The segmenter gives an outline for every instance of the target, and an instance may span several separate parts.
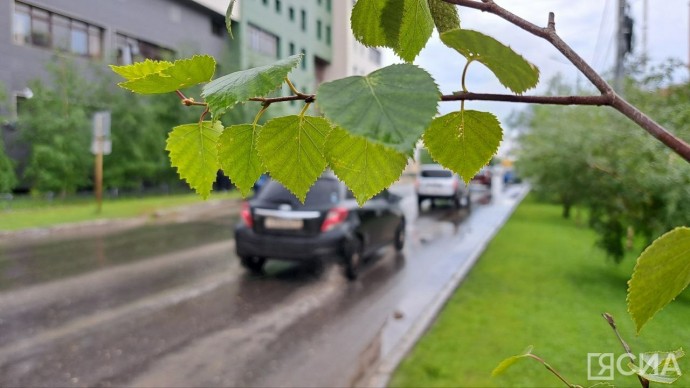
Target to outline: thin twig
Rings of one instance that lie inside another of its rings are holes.
[[[466,92],[458,92],[451,95],[445,95],[441,96],[441,101],[461,101],[465,100],[486,101],[513,102],[536,104],[565,105],[594,105],[599,106],[606,105],[610,105],[612,101],[610,97],[602,95],[598,96],[530,96],[520,95],[498,94],[491,94]]]
[[[544,39],[550,43],[566,57],[603,95],[610,99],[609,105],[636,123],[654,137],[690,163],[690,145],[686,142],[673,134],[622,98],[613,89],[592,67],[557,35],[555,25],[555,18],[551,12],[549,16],[548,27],[543,28],[527,21],[499,6],[492,0],[442,0],[448,3],[491,13],[528,32]]]
[[[301,95],[296,95],[280,97],[254,97],[249,99],[249,101],[253,101],[265,103],[271,103],[291,101],[299,101],[312,102],[316,100],[316,96],[312,94],[303,94]]]
[[[622,337],[617,329],[617,327],[613,318],[609,313],[603,313],[602,315],[607,322],[613,330],[624,349],[627,354],[631,357],[631,361],[634,360],[634,356],[630,347],[627,343]],[[650,381],[641,376],[637,375],[640,382],[643,388],[649,388]]]

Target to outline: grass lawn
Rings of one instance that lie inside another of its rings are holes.
[[[520,206],[449,301],[435,323],[398,368],[390,384],[395,387],[466,386],[471,387],[566,386],[535,360],[524,359],[497,377],[491,378],[491,371],[503,359],[522,352],[528,345],[534,345],[533,353],[544,359],[574,384],[590,386],[598,381],[587,381],[587,353],[615,352],[617,357],[622,353],[621,346],[600,313],[609,312],[615,317],[620,331],[635,353],[661,350],[690,349],[690,297],[686,291],[644,327],[639,337],[635,336],[634,326],[626,310],[626,283],[631,274],[635,255],[631,254],[622,264],[616,265],[594,246],[595,234],[585,227],[560,218],[560,207],[536,203],[528,197]],[[690,357],[686,356],[678,363],[685,374],[674,386],[690,386]],[[636,378],[616,375],[615,386],[641,386]]]
[[[203,199],[195,194],[182,194],[178,195],[164,195],[152,197],[117,199],[104,199],[101,213],[97,215],[95,200],[81,200],[67,203],[57,202],[53,204],[47,204],[43,202],[37,202],[34,207],[29,203],[22,203],[14,209],[0,209],[0,231],[9,231],[27,228],[46,227],[60,224],[107,219],[124,218],[140,216],[152,214],[156,211],[161,209],[202,203]],[[209,199],[218,199],[241,198],[237,190],[226,193],[213,193]]]

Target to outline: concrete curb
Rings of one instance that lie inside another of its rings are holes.
[[[518,194],[517,199],[503,218],[495,227],[487,237],[471,254],[468,258],[434,297],[432,301],[422,313],[417,317],[409,329],[391,351],[370,368],[370,370],[357,386],[377,388],[387,387],[389,383],[393,373],[403,359],[412,349],[417,342],[431,325],[456,289],[472,268],[494,237],[510,217],[529,191],[529,186],[525,186],[523,190]]]

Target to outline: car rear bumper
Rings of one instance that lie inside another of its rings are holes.
[[[338,259],[342,257],[344,248],[349,239],[348,234],[344,229],[337,229],[311,237],[297,236],[284,236],[259,234],[244,226],[238,226],[235,230],[236,252],[239,257],[249,257],[253,256],[296,261],[308,261],[316,259]]]

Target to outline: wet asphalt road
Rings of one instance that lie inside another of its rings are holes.
[[[401,185],[393,189],[404,196],[403,205],[408,217],[407,244],[402,254],[384,247],[371,261],[357,282],[346,282],[335,264],[318,273],[304,266],[270,261],[263,276],[250,276],[241,269],[234,254],[232,228],[237,218],[227,216],[194,222],[140,227],[124,231],[92,235],[88,238],[0,245],[0,386],[349,386],[376,354],[382,327],[390,319],[406,319],[396,312],[396,304],[423,278],[433,275],[435,262],[442,260],[464,232],[465,211],[442,207],[427,209],[418,217],[412,185]],[[474,194],[475,212],[489,206],[484,192]]]

